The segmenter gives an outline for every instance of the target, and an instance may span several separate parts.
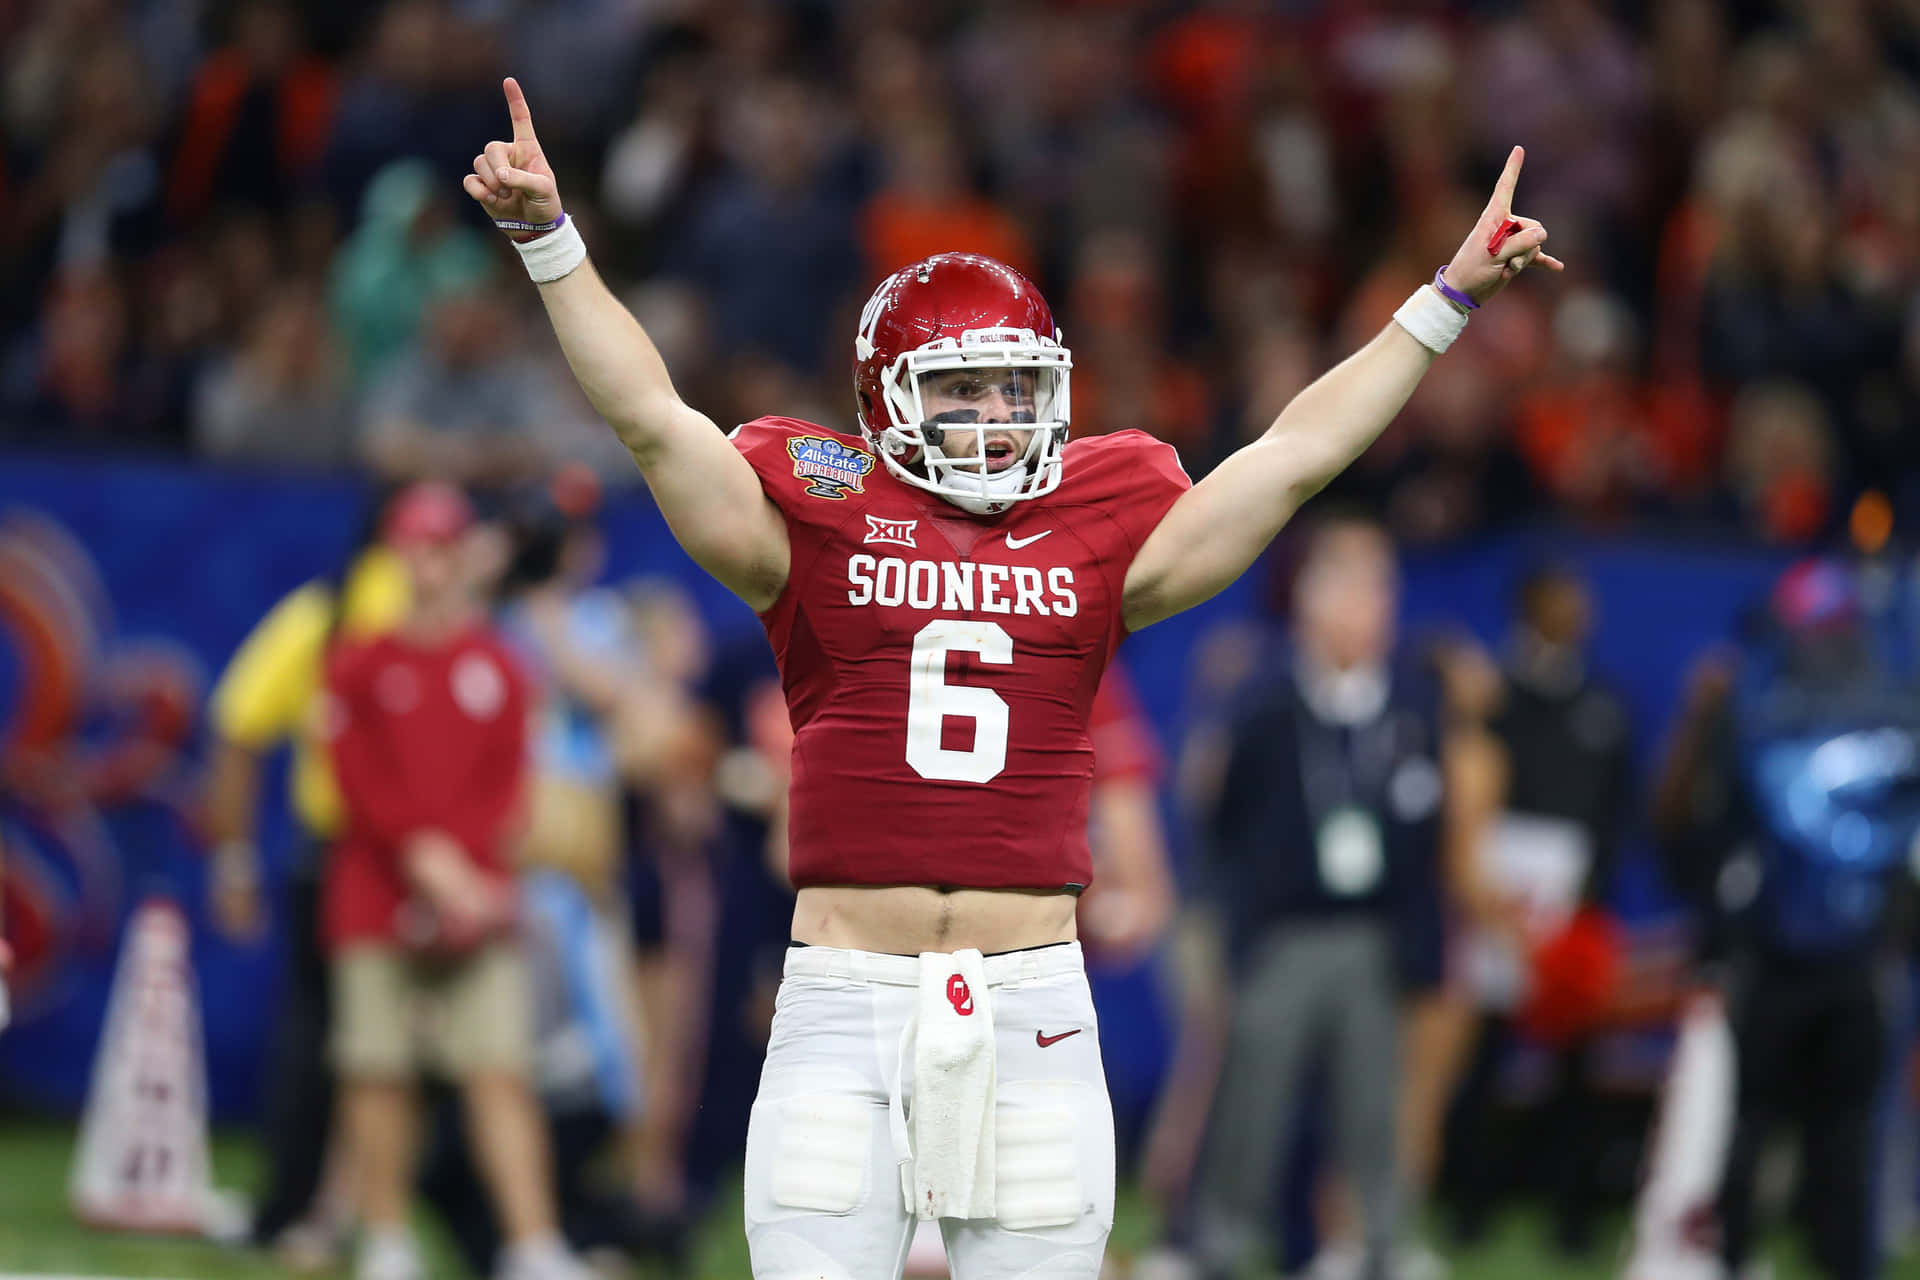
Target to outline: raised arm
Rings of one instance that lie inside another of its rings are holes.
[[[1123,607],[1127,626],[1135,630],[1209,599],[1241,575],[1303,503],[1360,455],[1400,410],[1435,357],[1463,321],[1466,309],[1426,284],[1369,343],[1301,391],[1260,438],[1234,453],[1175,503],[1140,548],[1124,583]],[[1513,217],[1510,204],[1525,153],[1516,146],[1479,221],[1443,273],[1449,288],[1484,303],[1533,260],[1559,271],[1564,264],[1539,250],[1548,233],[1536,220],[1525,218],[1489,252],[1495,234]]]
[[[512,141],[490,141],[463,182],[465,189],[521,247],[572,371],[590,400],[631,452],[676,538],[694,560],[758,611],[770,607],[785,585],[790,563],[785,523],[762,489],[754,469],[707,417],[680,400],[660,355],[636,319],[611,293],[579,246],[577,229],[566,223],[554,176],[535,134],[526,100],[515,79],[507,78],[504,87],[512,125]]]

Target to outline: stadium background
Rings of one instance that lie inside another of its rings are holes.
[[[1630,697],[1643,767],[1694,658],[1727,637],[1779,568],[1804,550],[1898,537],[1920,512],[1920,8],[1900,0],[1173,3],[1122,0],[976,5],[728,0],[423,0],[322,4],[33,0],[0,7],[6,126],[0,184],[16,214],[0,259],[9,306],[0,321],[0,827],[8,846],[6,926],[21,950],[17,1026],[0,1039],[0,1135],[74,1113],[97,1038],[120,922],[155,889],[203,910],[194,810],[205,690],[246,629],[286,590],[339,564],[376,472],[401,468],[379,414],[460,362],[497,371],[500,414],[432,424],[483,442],[474,476],[584,457],[608,486],[609,581],[663,575],[690,591],[719,649],[755,639],[753,617],[691,567],[567,383],[529,287],[456,188],[474,150],[504,130],[497,76],[518,74],[596,260],[660,338],[686,397],[724,423],[776,410],[844,426],[850,314],[880,271],[928,250],[980,247],[1031,269],[1060,309],[1076,359],[1077,430],[1142,425],[1175,442],[1196,476],[1366,332],[1450,250],[1509,142],[1530,149],[1518,206],[1550,224],[1568,276],[1524,280],[1481,317],[1387,436],[1335,491],[1383,511],[1405,546],[1408,637],[1459,627],[1498,647],[1516,574],[1545,557],[1577,564],[1596,587],[1596,662]],[[253,1114],[275,949],[235,947],[202,930],[195,944],[216,1113],[235,1123]],[[1274,565],[1261,565],[1214,603],[1130,639],[1124,654],[1169,751],[1189,729],[1195,655],[1212,627],[1272,614]],[[1103,978],[1103,1035],[1122,1113],[1144,1114],[1166,1058],[1165,1004],[1147,969]],[[736,1154],[754,1064],[746,1043],[715,1051],[713,1122],[697,1155],[718,1171]],[[1652,928],[1674,911],[1638,838],[1616,905]],[[262,844],[284,847],[285,805],[269,788]],[[436,316],[464,307],[483,331],[448,338]],[[1659,1069],[1657,1039],[1626,1061],[1643,1084]],[[726,909],[765,911],[749,889]]]

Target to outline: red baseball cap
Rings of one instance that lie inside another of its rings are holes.
[[[470,501],[458,487],[442,481],[420,481],[409,486],[392,501],[382,525],[382,541],[390,546],[425,543],[444,544],[459,538],[473,524],[474,514]]]

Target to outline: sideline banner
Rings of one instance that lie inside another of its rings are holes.
[[[192,963],[205,1022],[210,1099],[215,1116],[252,1112],[259,1097],[259,1069],[278,986],[282,948],[277,932],[258,945],[229,944],[206,925],[203,857],[196,828],[205,695],[249,628],[287,591],[338,566],[361,524],[367,489],[350,478],[297,478],[158,463],[0,456],[0,843],[5,849],[0,919],[17,958],[9,984],[15,1021],[0,1037],[0,1100],[72,1113],[80,1108],[101,1030],[123,927],[134,904],[151,893],[179,903],[192,923]],[[625,576],[644,570],[684,583],[718,632],[758,624],[678,553],[649,503],[633,502],[608,513],[613,572]],[[270,901],[290,842],[282,764],[269,770],[261,806],[261,846],[268,853]]]
[[[182,905],[193,928],[192,964],[205,1023],[210,1104],[217,1118],[254,1111],[279,974],[280,938],[251,946],[230,944],[206,927],[203,860],[194,826],[206,692],[251,625],[288,590],[338,566],[362,521],[365,488],[358,480],[205,469],[175,463],[54,459],[0,455],[0,839],[7,851],[1,920],[19,958],[11,985],[15,1023],[0,1035],[0,1099],[76,1113],[84,1097],[125,921],[134,903],[153,893]],[[1598,655],[1634,706],[1641,743],[1664,728],[1687,665],[1771,579],[1783,560],[1732,549],[1692,550],[1651,543],[1581,545],[1547,532],[1409,559],[1405,575],[1405,634],[1461,625],[1490,644],[1500,641],[1513,576],[1544,547],[1590,574],[1599,604]],[[1130,637],[1124,650],[1144,708],[1170,754],[1178,748],[1194,652],[1212,627],[1246,618],[1268,594],[1263,565],[1211,603]],[[604,513],[610,577],[661,576],[687,589],[719,642],[761,641],[754,616],[684,557],[644,494],[618,497]],[[1166,1031],[1155,985],[1144,971],[1104,978],[1102,1033],[1118,1108],[1150,1098],[1164,1061]],[[290,844],[281,777],[271,770],[262,799],[261,847],[278,860]]]

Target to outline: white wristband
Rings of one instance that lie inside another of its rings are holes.
[[[1467,324],[1469,316],[1449,302],[1430,286],[1422,284],[1394,314],[1393,319],[1423,345],[1436,353],[1444,353],[1463,331]]]
[[[555,231],[530,241],[513,243],[523,259],[530,277],[537,283],[546,283],[561,279],[571,273],[586,259],[587,249],[573,219],[569,218]]]

